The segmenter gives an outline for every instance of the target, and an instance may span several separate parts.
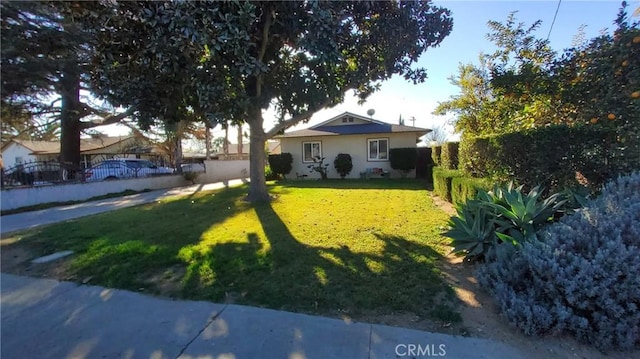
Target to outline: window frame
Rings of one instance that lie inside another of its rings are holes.
[[[319,149],[319,157],[322,158],[322,141],[303,141],[302,144],[302,162],[305,163],[313,163],[313,144],[317,144]],[[305,157],[305,145],[310,143],[311,147],[311,152],[312,158],[308,161]]]
[[[388,137],[383,137],[379,138],[371,138],[367,139],[366,151],[367,153],[367,161],[370,162],[382,162],[389,161],[389,144],[390,142]],[[386,158],[380,158],[379,153],[380,155],[380,148],[379,141],[386,141]],[[372,159],[371,154],[371,143],[373,142],[377,142],[377,157]]]

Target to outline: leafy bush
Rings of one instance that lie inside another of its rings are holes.
[[[467,261],[482,260],[502,243],[509,243],[517,246],[527,240],[535,240],[537,231],[544,225],[560,218],[562,214],[566,213],[565,204],[567,200],[560,192],[543,199],[540,188],[536,187],[524,195],[521,187],[515,188],[510,183],[507,187],[496,186],[489,192],[479,190],[476,198],[457,205],[457,217],[452,217],[449,222],[451,229],[445,233],[452,241],[453,252],[465,256]]]
[[[190,184],[196,184],[196,180],[199,175],[199,173],[192,171],[188,171],[183,173],[183,178],[188,181],[192,183]]]
[[[512,180],[529,188],[541,183],[552,191],[560,188],[587,185],[593,190],[599,189],[607,179],[626,173],[630,165],[624,162],[629,158],[617,156],[616,137],[615,131],[587,126],[550,126],[537,129],[497,135],[471,138],[463,138],[460,150],[460,168],[468,175],[476,177],[491,177],[500,180]],[[640,167],[640,162],[635,162],[635,168]]]
[[[277,176],[282,175],[283,178],[286,179],[286,175],[290,173],[292,169],[292,165],[293,159],[291,153],[285,153],[278,154],[268,156],[268,161],[272,172]]]
[[[394,148],[390,149],[389,154],[390,165],[392,169],[400,171],[402,178],[405,178],[410,171],[416,168],[416,163],[418,158],[418,154],[417,150],[414,146],[413,148]]]
[[[441,166],[446,169],[458,169],[458,160],[459,142],[448,142],[442,145],[441,154]]]
[[[436,146],[433,146],[432,149],[431,153],[432,159],[436,167],[441,165],[441,158],[442,146],[440,145]]]
[[[580,340],[588,342],[602,350],[638,348],[640,344],[640,256],[640,172],[609,182],[598,198],[589,201],[587,206],[549,226],[540,232],[540,241],[527,241],[520,247],[496,252],[492,261],[479,268],[477,273],[480,284],[491,292],[509,321],[529,335],[542,335],[552,333],[570,333]]]
[[[487,179],[464,177],[453,177],[451,183],[451,193],[452,203],[464,203],[471,199],[475,197],[480,189],[489,190],[491,187],[490,181]]]
[[[353,167],[351,155],[347,154],[339,153],[336,157],[334,161],[334,166],[336,170],[339,174],[341,178],[343,178],[350,173]]]
[[[274,173],[269,165],[266,165],[265,168],[265,179],[268,181],[276,180],[280,178],[279,177],[276,173]]]
[[[440,167],[433,167],[433,181],[434,191],[436,195],[447,201],[452,202],[451,190],[452,188],[452,179],[456,177],[462,177],[463,175],[462,171],[452,170],[447,170]]]

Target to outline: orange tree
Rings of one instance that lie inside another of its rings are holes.
[[[567,50],[562,57],[554,65],[554,75],[556,99],[561,102],[561,115],[570,122],[598,127],[615,131],[616,136],[612,144],[614,150],[611,154],[619,160],[620,171],[625,172],[640,168],[640,32],[638,21],[632,22],[627,16],[626,7],[622,6],[614,24],[618,25],[613,34],[605,34],[595,38],[581,46]]]
[[[452,80],[461,88],[461,94],[439,104],[436,113],[454,112],[459,116],[455,127],[462,133],[463,145],[467,138],[525,131],[533,135],[532,131],[554,125],[577,127],[589,126],[607,135],[599,150],[585,150],[580,154],[566,154],[581,157],[605,156],[608,169],[602,169],[603,176],[608,177],[640,168],[640,31],[637,23],[627,17],[626,6],[624,2],[615,20],[616,28],[612,34],[604,34],[567,50],[558,55],[550,49],[547,40],[536,38],[535,33],[540,23],[529,26],[517,22],[512,13],[504,24],[493,21],[489,22],[490,32],[487,37],[496,44],[498,50],[488,55],[481,55],[480,65],[461,65],[459,75]],[[469,163],[468,159],[464,157],[462,163]],[[595,134],[591,129],[585,133]],[[526,142],[518,146],[527,146]]]

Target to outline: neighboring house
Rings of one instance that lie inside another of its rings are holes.
[[[291,153],[293,158],[292,174],[306,175],[310,178],[321,178],[317,172],[311,173],[308,166],[313,164],[313,157],[325,157],[324,163],[328,163],[328,177],[333,178],[340,178],[332,162],[340,152],[348,154],[352,157],[353,168],[347,178],[358,178],[362,172],[374,172],[378,169],[389,172],[392,177],[400,177],[399,173],[391,169],[389,158],[389,149],[395,148],[416,147],[420,137],[428,133],[429,129],[400,125],[395,125],[346,112],[329,120],[304,130],[292,131],[276,137],[280,141],[282,153]],[[415,176],[414,170],[408,176]]]
[[[163,155],[154,150],[154,146],[142,139],[131,136],[107,137],[109,136],[97,136],[90,138],[81,138],[81,151],[83,166],[90,167],[92,163],[115,157],[125,158],[130,157],[135,158],[154,159]],[[37,141],[13,139],[3,144],[2,149],[2,155],[4,168],[9,168],[21,163],[40,161],[58,161],[60,154],[60,143],[49,141]]]

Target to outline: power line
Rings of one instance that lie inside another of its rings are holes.
[[[554,26],[557,16],[561,3],[562,0],[559,0],[558,3],[553,19],[551,26],[548,33],[547,40],[549,40],[550,35]]]

